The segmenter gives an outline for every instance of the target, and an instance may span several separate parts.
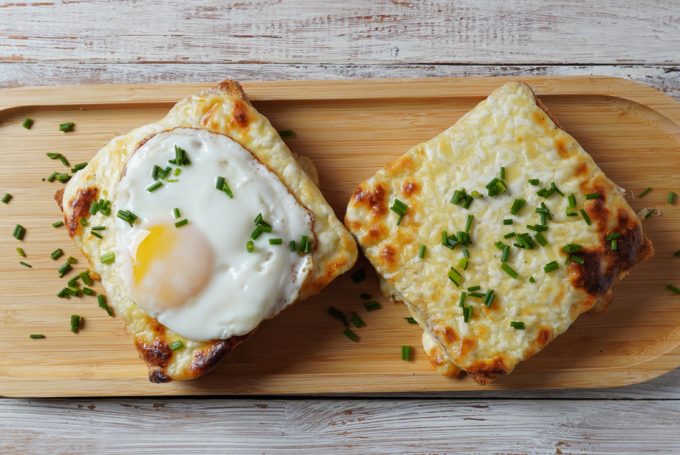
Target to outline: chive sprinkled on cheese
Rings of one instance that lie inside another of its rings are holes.
[[[573,209],[577,207],[577,203],[575,194],[572,193],[568,195],[568,208]]]
[[[84,163],[79,163],[71,167],[71,172],[74,173],[75,173],[87,167],[88,162],[82,162]]]
[[[513,224],[513,220],[511,219],[504,219],[503,221],[503,225],[511,225]]]
[[[462,276],[457,270],[452,267],[451,267],[449,272],[448,273],[448,278],[458,287],[459,287],[463,280]]]
[[[178,166],[187,166],[191,164],[191,162],[187,154],[186,150],[176,145],[174,147],[175,153],[175,157],[173,160],[169,160],[169,163]]]
[[[460,295],[459,300],[459,304],[458,302],[459,307],[464,308],[465,308],[466,305],[465,304],[467,294],[464,290]]]
[[[398,215],[397,225],[399,225],[406,214],[408,209],[408,206],[403,202],[398,199],[395,199],[391,208],[389,209],[391,210]]]
[[[269,244],[272,245],[280,245],[283,243],[283,239],[279,238],[270,238],[269,240]]]
[[[179,228],[184,226],[188,224],[189,222],[189,220],[187,219],[183,219],[174,223],[176,228]]]
[[[536,186],[540,185],[540,181],[539,179],[531,178],[533,179],[529,179],[528,181],[532,186]]]
[[[546,273],[550,273],[559,269],[559,264],[555,261],[554,261],[547,263],[544,267],[544,272]]]
[[[469,287],[466,289],[471,292],[477,291],[481,289],[481,287],[480,285],[477,285]]]
[[[473,307],[469,306],[463,308],[463,312],[464,322],[467,323],[472,319],[473,311]]]
[[[102,255],[101,255],[100,259],[103,264],[113,264],[115,261],[115,253],[113,252],[108,252]]]
[[[345,328],[343,332],[344,335],[352,341],[354,342],[358,342],[360,341],[360,337],[354,332],[349,328]]]
[[[350,314],[350,320],[355,327],[357,328],[361,328],[366,326],[366,325],[365,321],[355,312],[353,310]]]
[[[583,208],[579,210],[583,218],[587,225],[591,225],[591,220],[589,216],[586,211]]]
[[[534,237],[538,243],[542,246],[546,246],[548,243],[543,234],[541,233],[543,232],[537,232],[534,236]]]
[[[580,251],[583,249],[583,245],[572,243],[568,243],[570,244],[567,244],[562,247],[562,251],[569,254],[575,253]]]
[[[505,263],[506,262],[508,261],[510,253],[510,246],[508,245],[503,245],[503,247],[501,257],[501,262]]]
[[[460,259],[458,263],[458,266],[464,270],[467,270],[469,261],[469,259],[465,257],[464,257]]]
[[[289,250],[292,252],[296,252],[297,250],[297,245],[295,241],[294,240],[290,240],[292,241],[289,241]]]
[[[131,226],[133,226],[134,222],[138,219],[137,215],[132,212],[128,210],[119,210],[117,213],[117,217],[126,222]]]
[[[170,342],[169,348],[172,350],[170,351],[175,351],[183,348],[184,346],[183,342],[180,340],[176,340],[171,343]]]
[[[515,270],[508,264],[504,262],[503,264],[502,262],[501,268],[503,271],[514,279],[517,279],[519,276],[518,272]]]
[[[154,192],[164,186],[162,182],[158,181],[156,181],[156,182],[147,187],[146,190],[149,192]]]
[[[74,131],[75,127],[75,123],[73,122],[66,122],[59,124],[59,131],[66,133]]]
[[[418,256],[420,259],[424,259],[425,258],[426,250],[427,249],[426,245],[421,245],[419,249]]]
[[[27,118],[23,121],[22,126],[23,128],[28,129],[30,130],[32,127],[34,123],[34,120],[30,118]]]
[[[401,346],[401,356],[402,360],[407,361],[411,361],[413,357],[413,347],[411,346]]]
[[[511,321],[510,324],[511,327],[517,330],[525,330],[525,323],[520,321]]]
[[[501,180],[505,180],[506,174],[506,168],[502,166],[501,165],[499,173],[499,177]]]
[[[502,180],[498,178],[493,178],[485,187],[487,190],[489,196],[496,196],[506,192],[507,188],[506,183]]]
[[[253,252],[254,250],[254,243],[252,240],[248,240],[246,243],[246,250],[249,252]]]
[[[522,198],[517,198],[519,199],[515,199],[511,207],[510,211],[512,215],[518,215],[522,209],[526,204],[526,200]]]
[[[641,198],[645,196],[650,193],[653,189],[650,187],[646,187],[642,192],[638,194],[638,198]]]
[[[483,302],[485,306],[490,308],[492,305],[495,298],[495,294],[493,289],[486,292],[484,299],[484,302]]]
[[[2,198],[2,202],[5,204],[9,204],[9,203],[12,199],[13,198],[12,194],[6,192]]]
[[[585,195],[585,198],[588,200],[602,199],[599,193],[589,193]]]
[[[585,263],[584,259],[580,256],[576,255],[572,255],[568,258],[575,263],[582,265]]]
[[[474,220],[474,216],[470,214],[467,217],[466,225],[465,230],[466,233],[469,233],[471,229]]]

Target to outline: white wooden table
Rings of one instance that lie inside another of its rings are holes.
[[[326,5],[310,0],[264,0],[235,2],[151,0],[122,2],[63,0],[21,0],[17,2],[0,1],[0,86],[153,82],[216,81],[226,77],[238,79],[307,79],[492,75],[594,74],[626,77],[652,85],[680,99],[680,3],[676,0],[597,1],[553,0],[368,1],[346,0]],[[619,389],[569,391],[461,393],[436,397],[263,398],[0,400],[0,446],[4,453],[373,453],[452,453],[456,452],[601,453],[647,452],[680,453],[680,369],[646,383]]]

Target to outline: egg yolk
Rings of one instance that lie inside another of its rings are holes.
[[[178,228],[173,225],[155,225],[146,229],[147,233],[133,252],[132,275],[133,299],[147,307],[156,309],[173,308],[184,305],[203,290],[211,280],[214,267],[214,255],[212,247],[200,230],[190,225]]]

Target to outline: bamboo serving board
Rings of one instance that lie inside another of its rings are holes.
[[[401,393],[522,388],[573,388],[619,386],[651,379],[680,365],[680,297],[666,290],[667,283],[680,284],[680,259],[671,254],[680,248],[680,207],[665,203],[670,189],[680,193],[680,104],[651,88],[622,79],[597,77],[561,78],[524,78],[567,130],[587,149],[610,178],[636,194],[650,185],[655,190],[643,199],[631,201],[634,208],[660,207],[664,215],[643,222],[658,254],[616,287],[614,302],[603,315],[583,315],[566,334],[493,385],[480,386],[468,379],[447,379],[433,372],[420,346],[420,328],[405,322],[406,307],[382,300],[383,310],[365,313],[359,294],[365,292],[379,297],[377,279],[364,259],[357,266],[367,270],[369,279],[357,285],[346,275],[336,280],[319,296],[294,306],[261,326],[257,333],[206,377],[187,383],[151,384],[121,321],[107,316],[92,297],[63,300],[55,296],[64,284],[55,271],[64,260],[52,261],[49,253],[58,247],[79,259],[76,270],[85,270],[85,262],[72,245],[64,228],[54,229],[51,224],[62,217],[51,197],[61,184],[41,181],[52,172],[67,169],[44,156],[48,152],[62,152],[73,164],[86,161],[112,137],[163,117],[173,102],[210,86],[206,84],[180,85],[125,85],[23,88],[0,91],[0,143],[4,152],[0,166],[0,193],[11,192],[15,196],[9,205],[0,204],[0,329],[0,396],[117,396],[257,394],[346,394]],[[413,145],[437,135],[509,78],[462,78],[458,79],[258,82],[242,84],[256,107],[280,130],[294,130],[297,136],[285,139],[293,151],[310,156],[319,168],[322,190],[341,219],[354,186]],[[362,341],[354,343],[343,336],[341,324],[326,313],[329,306],[360,313],[368,327],[356,330]],[[78,335],[69,332],[70,314],[82,314],[86,323]],[[17,242],[11,234],[17,222],[28,228],[24,242]],[[400,360],[401,345],[415,346],[414,362]],[[20,266],[16,246],[25,248],[32,269]],[[65,134],[58,131],[59,122],[75,121],[76,132]],[[26,116],[36,121],[31,131],[20,126]],[[46,340],[29,340],[30,333],[45,333]]]

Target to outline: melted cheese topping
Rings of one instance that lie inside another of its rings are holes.
[[[606,191],[608,203],[620,199],[626,207],[620,190],[605,177],[590,157],[571,136],[559,129],[537,105],[532,92],[526,84],[508,83],[496,91],[442,134],[414,148],[361,185],[350,202],[345,223],[357,237],[367,256],[388,283],[394,296],[405,303],[456,365],[474,371],[501,359],[507,373],[517,362],[534,354],[554,337],[565,331],[578,315],[592,306],[596,299],[571,284],[562,247],[568,243],[578,243],[587,248],[599,246],[598,226],[586,224],[581,216],[566,216],[568,200],[556,193],[547,200],[536,193],[554,182],[565,195],[576,194],[579,209],[593,205],[583,197],[594,180]],[[464,231],[468,214],[473,215],[469,263],[465,271],[458,265],[463,255],[463,248],[450,249],[442,244],[441,234]],[[491,308],[468,295],[466,305],[472,307],[472,319],[466,324],[459,303],[462,291],[479,284],[484,292],[493,288],[496,297]],[[554,216],[544,234],[549,244],[541,246],[526,225],[541,224],[535,209],[545,202]],[[454,190],[480,191],[485,197],[473,201],[469,209],[450,203]],[[508,190],[500,195],[489,198],[485,186],[498,175],[503,166]],[[508,263],[520,276],[514,280],[501,269],[501,251],[494,245],[498,240],[512,247]],[[536,245],[532,250],[513,247],[514,239],[503,239],[510,232],[529,233]],[[408,204],[407,214],[398,226],[398,215],[389,210],[396,198]],[[446,277],[451,266],[464,276],[459,288]],[[526,205],[515,217],[509,211],[516,198],[526,199]],[[551,273],[544,273],[544,266],[551,261],[558,261],[559,269]],[[517,330],[510,325],[512,321],[524,322],[527,330]],[[417,257],[421,245],[428,246],[425,259]],[[384,211],[371,205],[371,197],[383,205]],[[540,186],[529,185],[528,179],[540,179]],[[512,226],[503,225],[503,219],[513,219]]]
[[[132,226],[120,219],[116,219],[116,268],[134,302],[168,328],[191,340],[225,339],[250,332],[264,319],[271,317],[296,300],[300,288],[311,268],[311,256],[289,251],[288,242],[304,235],[312,238],[312,217],[273,173],[240,145],[226,136],[195,129],[176,129],[154,136],[136,151],[127,164],[125,173],[117,189],[118,197],[113,211],[128,210],[140,217]],[[158,180],[164,186],[149,192],[154,166],[182,169],[180,174]],[[246,247],[255,226],[254,220],[259,213],[272,227],[272,233],[264,233],[254,240],[254,251],[249,252]],[[175,146],[185,149],[190,165],[176,166],[169,163],[175,156]],[[224,177],[233,193],[233,199],[215,187],[217,177]],[[282,245],[269,245],[270,238],[282,238]],[[175,222],[187,219],[189,224],[176,227]],[[180,218],[175,217],[174,208],[180,209]]]

